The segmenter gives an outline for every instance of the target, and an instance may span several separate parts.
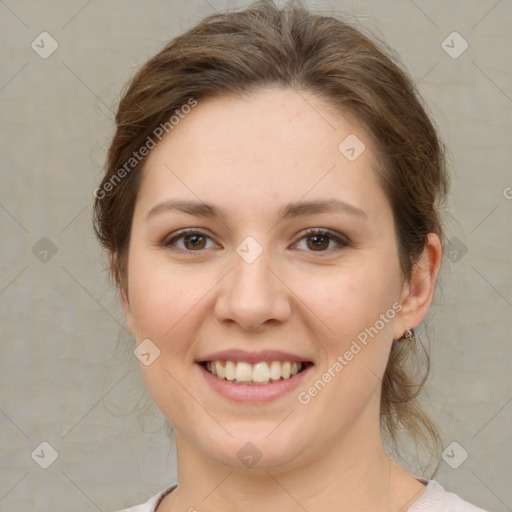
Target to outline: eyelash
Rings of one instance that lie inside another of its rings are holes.
[[[320,236],[327,237],[334,241],[338,244],[337,250],[350,245],[349,241],[346,237],[338,235],[335,233],[325,229],[319,228],[308,228],[298,241],[306,238],[310,238],[314,236]],[[211,239],[211,237],[206,233],[200,230],[194,228],[190,228],[181,231],[171,238],[164,241],[162,245],[167,248],[169,248],[183,252],[192,253],[196,252],[200,253],[206,249],[201,249],[196,251],[185,249],[173,248],[173,244],[178,240],[191,235],[199,235]],[[329,252],[333,249],[328,249],[323,251],[306,251],[314,253],[318,252],[319,254]]]

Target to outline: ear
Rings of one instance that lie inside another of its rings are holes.
[[[414,266],[410,280],[404,283],[402,290],[401,299],[402,310],[397,315],[393,333],[393,337],[397,340],[401,338],[406,330],[417,327],[425,317],[429,309],[433,299],[437,277],[440,269],[442,256],[442,247],[438,234],[430,233],[427,238],[424,250],[420,259]]]
[[[131,334],[135,337],[133,316],[129,300],[127,280],[121,277],[119,263],[117,254],[113,254],[111,258],[110,271],[119,293],[121,302],[125,315],[127,327]]]

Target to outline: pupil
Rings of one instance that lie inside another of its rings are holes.
[[[311,239],[314,240],[313,245],[317,248],[321,247],[326,244],[321,244],[323,243],[318,241],[320,240],[322,240],[325,242],[326,237],[322,235],[314,235],[316,236],[312,236]]]
[[[198,240],[199,240],[204,237],[200,236],[202,235],[190,235],[187,237],[189,242],[191,242],[193,247],[197,247],[201,244],[198,244]]]

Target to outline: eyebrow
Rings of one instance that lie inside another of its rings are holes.
[[[299,201],[287,204],[279,210],[278,219],[279,220],[307,215],[329,212],[338,212],[347,213],[366,220],[369,216],[366,212],[346,202],[339,199],[327,199],[323,200]],[[146,221],[150,218],[160,213],[170,211],[179,211],[188,214],[200,217],[208,217],[217,218],[225,223],[226,217],[225,212],[218,207],[201,201],[171,199],[155,205],[146,216]]]

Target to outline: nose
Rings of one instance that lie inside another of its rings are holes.
[[[220,290],[215,307],[215,315],[218,320],[224,323],[237,323],[243,330],[258,332],[263,330],[270,325],[285,322],[290,316],[291,311],[290,296],[290,291],[277,270],[273,268],[264,251],[255,261],[249,263],[234,253],[234,268],[220,283]]]

